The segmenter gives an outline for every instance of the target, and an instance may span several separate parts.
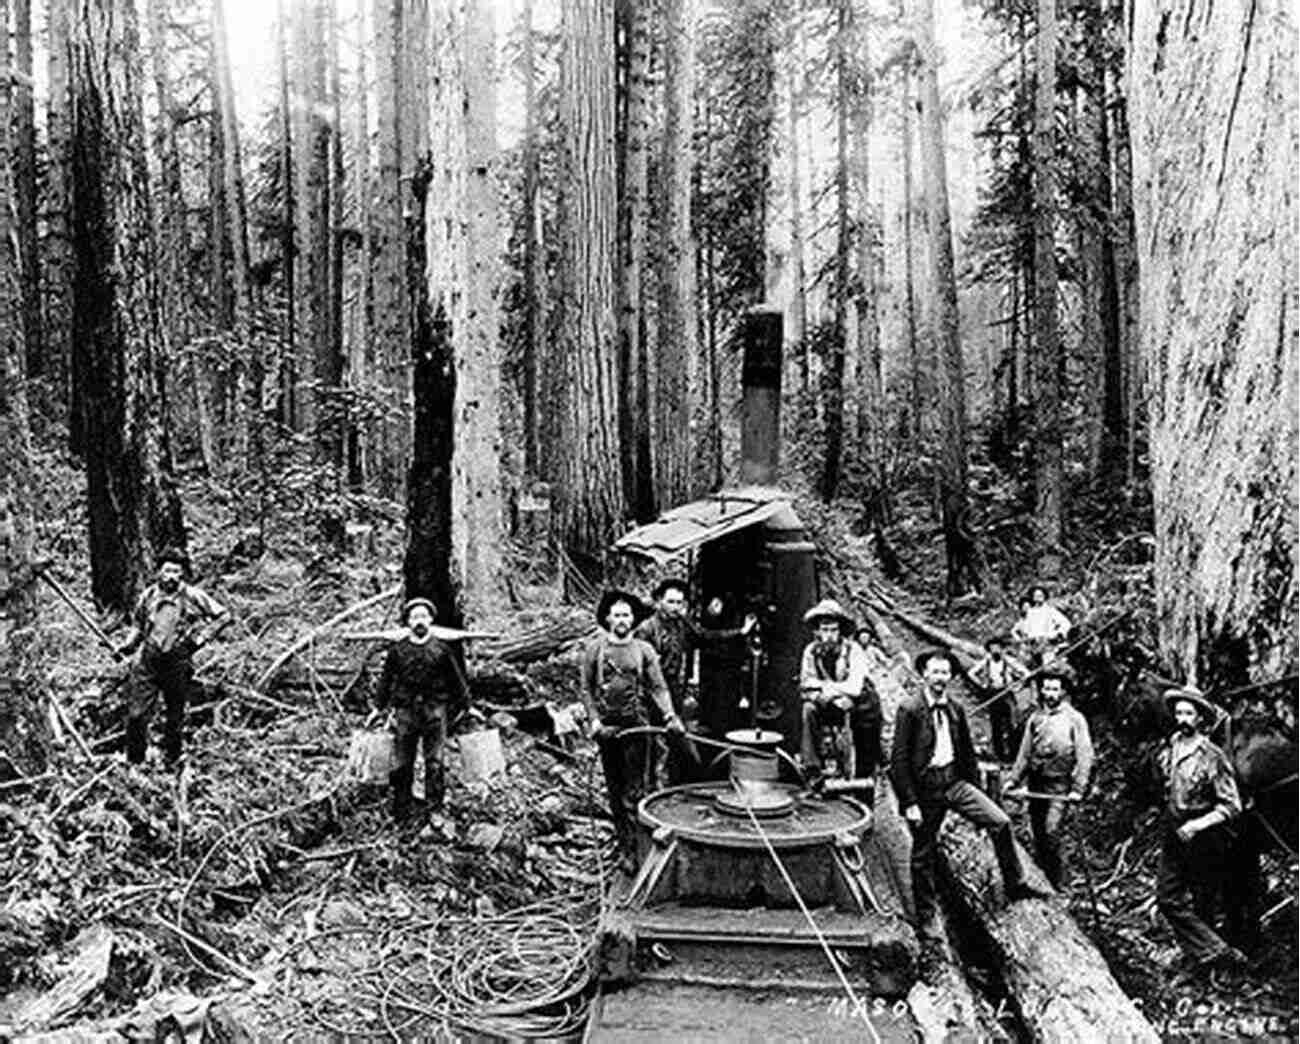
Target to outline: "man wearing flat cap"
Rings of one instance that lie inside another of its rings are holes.
[[[652,759],[647,735],[621,736],[622,731],[649,724],[651,704],[655,705],[670,732],[681,733],[685,729],[673,705],[655,648],[633,635],[633,627],[647,612],[639,599],[625,591],[609,590],[602,595],[595,614],[602,631],[585,649],[581,665],[582,694],[590,730],[599,750],[611,813],[620,847],[623,868],[630,873],[636,866],[636,813],[638,803],[651,787]]]
[[[634,636],[652,646],[658,654],[664,678],[669,690],[673,707],[679,717],[686,718],[685,699],[696,650],[708,643],[739,638],[749,634],[757,623],[757,617],[748,613],[741,628],[711,629],[696,623],[687,612],[687,583],[671,576],[659,582],[651,593],[656,609],[635,627]],[[693,750],[687,740],[661,748],[660,757],[668,753],[661,772],[669,786],[686,782],[687,766],[691,763]]]
[[[432,634],[436,608],[428,598],[414,597],[407,601],[402,614],[407,634],[391,644],[385,659],[375,699],[378,710],[392,709],[395,718],[394,765],[390,773],[393,818],[399,822],[409,819],[412,807],[412,787],[417,746],[423,743],[425,766],[425,800],[430,811],[440,811],[444,796],[443,748],[446,738],[450,706],[468,702],[468,685],[453,651]]]
[[[1068,667],[1058,662],[1042,668],[1037,679],[1039,706],[1028,718],[1018,753],[1008,781],[1008,790],[1014,790],[1027,782],[1029,792],[1040,795],[1058,795],[1076,801],[1081,799],[1087,788],[1094,759],[1094,750],[1086,718],[1064,698],[1071,679]],[[1037,862],[1056,889],[1062,888],[1064,870],[1061,855],[1061,833],[1067,802],[1043,797],[1029,798],[1028,809]]]
[[[805,768],[817,773],[823,769],[820,747],[823,731],[847,719],[853,739],[856,779],[872,779],[880,762],[881,711],[879,697],[868,679],[869,660],[866,650],[851,638],[855,630],[854,622],[835,599],[823,599],[804,614],[804,621],[813,628],[814,638],[805,648],[801,660],[800,687],[803,699],[802,714],[801,758]]]
[[[142,592],[132,615],[132,629],[115,650],[123,658],[140,649],[130,672],[126,727],[126,750],[128,762],[142,763],[146,755],[149,725],[161,697],[164,708],[164,754],[168,764],[177,765],[182,755],[185,709],[194,684],[194,653],[217,635],[230,619],[228,610],[202,589],[185,581],[189,561],[183,548],[169,547],[159,554],[157,580]]]
[[[1226,754],[1201,731],[1214,723],[1219,712],[1198,689],[1188,686],[1165,691],[1164,699],[1173,716],[1176,729],[1160,753],[1158,762],[1165,793],[1161,854],[1157,878],[1157,906],[1169,924],[1193,973],[1242,969],[1246,957],[1230,945],[1210,926],[1208,913],[1198,900],[1207,894],[1206,884],[1222,872],[1226,839],[1223,826],[1241,814],[1242,806],[1232,766]]]

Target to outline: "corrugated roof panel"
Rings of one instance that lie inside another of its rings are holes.
[[[641,555],[662,564],[695,547],[749,526],[762,523],[783,511],[792,514],[789,507],[790,495],[780,490],[764,487],[748,487],[741,489],[724,491],[671,509],[654,522],[641,526],[619,538],[613,546],[616,551]]]

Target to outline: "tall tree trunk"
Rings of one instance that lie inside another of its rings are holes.
[[[72,246],[71,241],[70,156],[69,37],[72,0],[50,0],[47,7],[48,75],[47,137],[49,161],[47,172],[47,230],[42,268],[46,291],[46,320],[44,334],[47,358],[57,369],[60,404],[66,407],[71,451],[80,456],[84,442],[80,428],[81,408],[75,397],[79,392],[70,380],[72,321],[71,300]]]
[[[464,138],[464,167],[458,180],[463,194],[456,209],[462,214],[462,231],[455,246],[458,264],[458,307],[453,332],[457,381],[455,415],[457,423],[456,454],[453,463],[453,540],[467,618],[480,622],[497,616],[505,605],[501,455],[499,322],[497,294],[500,277],[500,230],[497,188],[499,157],[496,143],[493,21],[487,0],[467,0],[460,33],[464,87],[457,132]]]
[[[915,187],[913,169],[913,113],[915,105],[913,82],[915,73],[909,62],[902,71],[903,83],[900,130],[902,162],[903,198],[904,330],[909,374],[910,434],[914,444],[919,444],[923,429],[923,406],[921,392],[921,357],[918,334],[915,276],[916,269],[915,244]]]
[[[1135,487],[1138,452],[1138,424],[1144,398],[1138,319],[1139,302],[1137,249],[1135,240],[1132,165],[1128,116],[1128,100],[1122,87],[1112,75],[1110,82],[1114,101],[1110,107],[1111,117],[1112,167],[1114,174],[1114,262],[1118,317],[1117,326],[1121,357],[1121,397],[1124,420],[1123,447],[1125,488],[1131,490]]]
[[[835,278],[833,308],[833,333],[827,349],[821,384],[825,428],[824,454],[819,486],[822,499],[829,504],[834,499],[839,483],[843,445],[844,408],[844,377],[847,331],[847,310],[851,291],[849,286],[851,241],[849,222],[848,61],[847,50],[850,14],[847,0],[837,0],[834,46],[835,77],[836,161],[835,176],[836,228]]]
[[[874,521],[884,524],[886,505],[884,454],[886,432],[883,360],[877,299],[879,283],[878,223],[871,200],[870,148],[873,117],[875,83],[871,71],[869,28],[864,19],[853,14],[853,64],[857,71],[850,94],[850,112],[852,128],[852,170],[857,199],[857,280],[854,301],[857,331],[858,391],[858,451],[865,463],[867,510]]]
[[[540,184],[539,150],[537,136],[537,72],[533,0],[524,0],[523,20],[524,114],[525,119],[523,149],[524,177],[523,199],[524,249],[523,265],[524,297],[523,301],[522,420],[524,439],[524,469],[527,476],[536,477],[542,474],[539,447],[539,423],[538,396],[541,349],[540,333],[545,323],[540,290],[545,276],[541,243]]]
[[[718,280],[716,262],[715,231],[711,222],[704,221],[697,254],[697,272],[701,274],[697,287],[697,328],[702,386],[697,412],[699,423],[695,438],[695,463],[694,490],[697,494],[719,488],[722,482],[720,397],[719,393],[717,289]],[[696,207],[703,207],[706,194],[713,191],[709,178],[712,167],[713,99],[711,84],[703,83],[696,104],[702,116],[698,147],[702,150],[695,165],[693,193]]]
[[[41,275],[38,253],[37,164],[34,113],[34,93],[31,0],[14,0],[14,39],[15,53],[13,117],[15,135],[13,176],[21,282],[21,310],[29,377],[43,376],[47,368],[43,331]],[[49,367],[51,373],[59,374],[59,366]]]
[[[140,49],[134,9],[102,0],[80,0],[71,22],[72,178],[74,261],[74,380],[80,381],[87,478],[92,592],[100,603],[122,611],[129,609],[158,546],[183,539],[179,500],[165,472],[166,451],[162,419],[166,416],[165,347],[159,304],[158,272],[137,77]]]
[[[646,328],[643,297],[645,284],[648,174],[650,8],[648,0],[620,0],[615,7],[622,25],[624,67],[622,81],[623,134],[621,138],[622,170],[618,203],[618,403],[620,464],[625,499],[638,521],[649,521],[655,513],[650,454],[650,413],[646,390]]]
[[[1064,357],[1059,328],[1055,247],[1056,212],[1055,185],[1056,151],[1055,147],[1057,0],[1038,0],[1035,42],[1035,77],[1036,85],[1033,152],[1035,368],[1035,451],[1036,519],[1040,552],[1058,550],[1063,536],[1064,493],[1062,393]]]
[[[666,507],[688,500],[693,490],[693,432],[702,424],[695,304],[696,284],[694,239],[691,221],[691,196],[693,181],[693,103],[695,72],[695,6],[693,0],[664,0],[663,128],[658,162],[658,343],[656,356],[657,462],[657,500]]]
[[[303,377],[299,370],[297,355],[298,336],[297,321],[298,268],[296,223],[297,215],[294,149],[295,122],[291,103],[293,88],[290,71],[288,5],[285,0],[277,0],[276,34],[279,80],[280,136],[281,244],[282,281],[285,305],[284,333],[278,369],[278,421],[293,432],[302,430],[300,381]]]
[[[352,248],[345,278],[344,351],[352,403],[369,398],[370,384],[376,374],[371,333],[371,249],[372,178],[370,163],[371,134],[368,110],[370,97],[367,55],[373,47],[373,41],[367,32],[367,5],[363,4],[356,9],[354,88],[348,119],[351,149],[347,185],[347,209]],[[354,413],[350,418],[346,448],[348,485],[355,490],[362,490],[371,468],[369,430]]]
[[[940,433],[938,488],[945,542],[948,594],[953,597],[979,585],[974,543],[970,528],[967,481],[967,442],[964,370],[959,321],[944,148],[944,127],[939,95],[932,0],[918,0],[916,25],[921,63],[920,70],[921,125],[920,130],[922,177],[925,191],[932,271],[930,283],[934,297],[933,320],[937,348],[938,406]]]
[[[1211,687],[1221,679],[1204,673],[1218,645],[1248,644],[1253,677],[1270,680],[1297,667],[1298,586],[1296,400],[1300,354],[1300,294],[1297,290],[1297,171],[1300,167],[1300,133],[1294,91],[1297,67],[1295,9],[1275,0],[1257,0],[1245,5],[1194,5],[1188,0],[1163,0],[1136,8],[1130,60],[1134,202],[1142,279],[1141,342],[1148,369],[1152,485],[1155,519],[1155,584],[1161,652],[1191,678]]]
[[[789,141],[790,243],[792,274],[792,313],[789,319],[789,342],[796,355],[798,380],[795,386],[800,396],[805,399],[812,393],[807,337],[808,323],[807,279],[804,236],[803,197],[800,167],[800,115],[805,69],[801,63],[790,61],[788,124]]]
[[[5,449],[0,455],[0,745],[17,770],[29,775],[43,771],[47,728],[36,697],[37,687],[29,685],[31,666],[28,658],[37,608],[33,567],[35,536],[32,453],[25,371],[21,247],[15,203],[21,196],[11,172],[22,162],[22,137],[25,131],[21,120],[12,120],[15,98],[26,90],[26,104],[31,105],[30,83],[14,82],[7,45],[0,47],[0,445]],[[0,0],[0,26],[8,26],[8,0]],[[16,124],[18,143],[11,142],[11,128]]]
[[[568,400],[561,416],[560,509],[557,513],[560,536],[568,549],[590,558],[606,545],[623,520],[625,507],[619,470],[614,298],[611,276],[616,244],[616,214],[613,142],[614,93],[612,13],[601,0],[562,0],[561,110],[562,140],[560,234],[562,238],[561,288],[559,296],[563,307],[562,347]]]
[[[428,597],[436,604],[439,622],[454,627],[462,622],[458,588],[453,577],[452,475],[456,374],[449,319],[440,305],[437,312],[432,311],[427,276],[427,195],[431,177],[427,161],[416,168],[411,184],[412,204],[407,221],[406,268],[410,315],[413,406],[413,434],[409,469],[406,482],[407,534],[404,574],[407,597]]]
[[[296,312],[301,318],[302,333],[297,352],[302,394],[300,416],[302,430],[313,436],[319,462],[330,465],[341,464],[342,445],[337,396],[342,378],[342,364],[332,333],[334,306],[332,255],[333,226],[331,197],[334,190],[331,156],[332,133],[328,89],[330,57],[328,27],[334,16],[334,0],[310,0],[295,9],[294,51],[296,99],[295,112],[296,237],[303,278],[297,281],[298,299]]]
[[[400,45],[405,0],[374,0],[377,166],[373,207],[369,209],[370,253],[374,325],[374,359],[381,399],[387,403],[389,415],[380,425],[380,487],[391,495],[400,485],[400,462],[406,459],[407,448],[403,425],[391,418],[394,413],[400,414],[402,402],[397,375],[404,366],[411,339],[402,264],[404,242],[402,172],[410,147],[404,147],[398,100],[406,88]]]

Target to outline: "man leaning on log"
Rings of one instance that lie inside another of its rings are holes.
[[[949,809],[990,832],[1008,901],[1039,895],[1026,881],[1015,848],[1009,816],[976,786],[977,765],[966,712],[948,697],[953,675],[953,661],[948,653],[934,649],[917,657],[916,670],[923,676],[924,696],[911,696],[899,705],[896,715],[892,755],[891,778],[900,807],[912,833],[911,871],[917,925],[923,935],[933,937],[933,920],[937,911],[936,892],[938,834]]]

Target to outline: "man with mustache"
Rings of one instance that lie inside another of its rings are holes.
[[[390,773],[393,818],[399,823],[409,819],[412,807],[412,787],[417,746],[423,742],[425,765],[425,801],[430,812],[441,811],[444,795],[443,749],[447,733],[449,705],[468,703],[468,685],[451,649],[431,634],[436,612],[432,601],[418,596],[405,603],[404,620],[408,634],[391,645],[385,660],[375,700],[378,710],[393,708],[395,723],[395,763]]]
[[[229,620],[228,610],[200,588],[184,581],[188,559],[183,549],[171,546],[159,554],[157,580],[142,592],[133,613],[131,630],[115,651],[123,658],[141,650],[130,672],[126,727],[126,750],[128,762],[139,764],[145,760],[149,727],[160,697],[165,705],[164,734],[164,755],[169,765],[175,765],[182,755],[184,714],[193,684],[195,652],[219,633]]]
[[[1225,754],[1200,731],[1215,719],[1218,710],[1193,686],[1167,690],[1163,697],[1174,718],[1175,730],[1160,753],[1158,764],[1165,787],[1165,806],[1161,824],[1162,844],[1157,880],[1157,906],[1172,929],[1193,975],[1243,969],[1246,963],[1243,953],[1227,944],[1211,926],[1202,901],[1207,894],[1207,885],[1222,869],[1226,838],[1222,827],[1241,814],[1242,806],[1232,766]]]

